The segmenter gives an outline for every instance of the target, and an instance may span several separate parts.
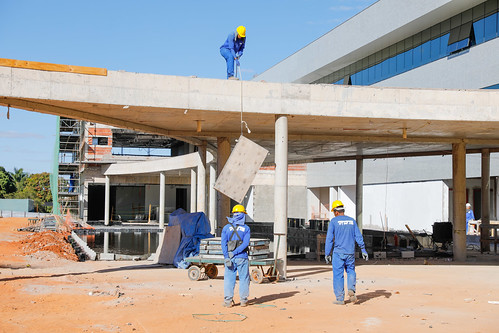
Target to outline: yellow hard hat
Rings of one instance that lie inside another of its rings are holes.
[[[238,26],[236,30],[239,36],[240,36],[244,38],[245,38],[246,32],[246,28],[243,26]]]
[[[232,210],[232,213],[236,213],[239,212],[247,214],[245,210],[245,207],[243,205],[237,204],[239,205],[235,205]]]
[[[343,203],[339,200],[335,200],[332,204],[332,208],[331,211],[333,211],[339,209],[344,209],[344,207]]]

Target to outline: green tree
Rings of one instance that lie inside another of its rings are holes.
[[[7,198],[9,194],[11,194],[15,192],[16,191],[15,182],[10,172],[6,171],[3,167],[0,166],[0,198]]]
[[[24,186],[22,190],[15,193],[14,198],[23,199],[30,199],[34,200],[35,206],[38,212],[48,212],[52,209],[46,205],[52,202],[52,197],[50,185],[50,174],[46,172],[43,173],[32,174],[24,180]]]
[[[13,180],[14,178],[16,189],[17,192],[22,191],[24,185],[24,181],[31,175],[28,173],[24,172],[22,168],[19,169],[15,168],[13,173],[11,173]]]

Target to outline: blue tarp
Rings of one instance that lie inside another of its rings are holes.
[[[199,253],[200,242],[202,239],[214,237],[210,232],[211,230],[209,220],[203,212],[191,213],[186,213],[186,211],[180,208],[170,214],[169,221],[169,226],[177,225],[181,225],[181,239],[179,247],[175,255],[173,263],[176,267],[185,269],[189,267],[190,263],[186,262],[185,258],[198,255]]]

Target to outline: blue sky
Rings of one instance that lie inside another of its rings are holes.
[[[0,0],[0,10],[2,17],[0,24],[0,58],[13,59],[105,68],[109,70],[187,76],[194,75],[207,78],[225,78],[225,62],[218,51],[229,33],[239,25],[247,27],[247,44],[241,63],[243,79],[250,79],[321,36],[375,2],[376,0],[277,0],[231,2],[227,1],[107,0],[58,0]],[[56,127],[56,117],[11,108],[9,121],[6,108],[0,106],[0,165],[12,172],[15,166],[31,173],[51,171]]]

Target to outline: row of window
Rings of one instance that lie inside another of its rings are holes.
[[[483,43],[499,36],[499,13],[495,13],[473,23],[472,27],[467,28],[467,33],[456,38],[452,37],[452,41],[457,40],[449,45],[449,39],[454,31],[438,37],[404,52],[387,59],[382,62],[339,80],[333,83],[337,84],[370,85],[434,61],[448,56],[466,49],[474,45]],[[350,81],[345,83],[345,79]]]

